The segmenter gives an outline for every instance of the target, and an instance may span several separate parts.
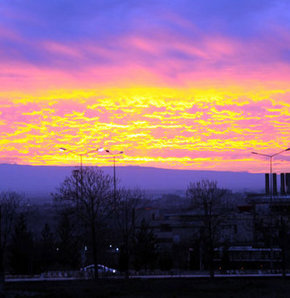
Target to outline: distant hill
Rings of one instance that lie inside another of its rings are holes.
[[[127,166],[125,167],[117,167],[116,172],[121,184],[127,187],[139,187],[143,189],[160,192],[170,192],[178,190],[185,190],[190,181],[196,181],[205,178],[212,180],[216,180],[220,186],[237,191],[251,191],[262,192],[264,187],[264,174],[254,174],[246,172],[232,172],[210,171],[180,170],[155,168],[149,167]],[[22,165],[0,164],[0,190],[12,190],[24,193],[28,196],[35,197],[49,197],[51,193],[55,191],[56,187],[60,185],[64,178],[70,174],[74,167],[46,166],[32,166]],[[113,173],[112,167],[103,167],[102,169],[109,174]]]

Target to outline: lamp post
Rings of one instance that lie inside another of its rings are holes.
[[[273,195],[273,184],[272,169],[273,157],[278,155],[286,151],[290,151],[290,148],[286,148],[288,149],[285,149],[276,153],[270,155],[266,154],[264,154],[256,152],[251,152],[252,154],[264,156],[269,158],[270,164],[269,175],[270,173],[270,195],[272,199]]]
[[[78,153],[72,150],[64,148],[65,147],[62,147],[58,149],[63,152],[65,151],[73,153],[75,155],[79,156],[80,158],[80,168],[82,172],[83,162],[83,156],[85,156],[91,153],[95,152],[102,151],[102,148],[99,148],[88,151],[84,153]]]
[[[107,149],[101,148],[97,151],[103,151],[112,156],[113,158],[113,179],[114,191],[113,189],[114,193],[114,205],[116,202],[116,158],[117,156],[122,154],[124,153],[123,151],[119,151],[115,153],[114,153]]]

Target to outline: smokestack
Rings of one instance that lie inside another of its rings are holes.
[[[265,175],[265,189],[266,195],[269,195],[270,192],[269,187],[269,175],[267,172]]]
[[[286,194],[285,185],[285,177],[284,173],[281,173],[280,176],[280,189],[281,195],[285,195]]]
[[[287,190],[287,195],[290,195],[290,173],[286,173],[286,190],[287,188],[286,192]]]
[[[277,174],[275,173],[273,173],[273,195],[277,195]]]

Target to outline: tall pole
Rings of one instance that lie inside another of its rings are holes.
[[[123,154],[123,151],[118,151],[120,152],[112,153],[110,150],[102,148],[98,151],[103,151],[108,154],[112,156],[113,158],[113,207],[115,212],[116,210],[116,199],[117,201],[116,195],[117,191],[116,182],[116,157],[119,155]]]
[[[273,192],[274,194],[273,187],[273,177],[272,164],[273,156],[270,156],[270,186],[271,194],[270,192],[271,196],[271,200],[273,197]]]
[[[82,193],[83,183],[83,154],[78,155],[80,156],[80,167],[81,181],[81,191]]]
[[[83,154],[79,154],[80,158],[80,168],[82,172],[83,163],[82,160]]]
[[[116,163],[115,159],[116,157],[114,154],[113,159],[113,174],[114,190],[114,208],[117,206],[115,206],[116,204]]]
[[[80,172],[81,178],[80,176],[81,182],[80,180],[81,184],[81,201],[83,198],[83,155],[81,154],[79,154],[80,158]]]

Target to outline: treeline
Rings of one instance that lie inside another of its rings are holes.
[[[86,234],[86,230],[76,221],[73,214],[68,210],[63,210],[55,214],[56,221],[55,225],[44,223],[39,233],[32,226],[37,210],[22,211],[27,207],[20,203],[19,208],[15,213],[15,219],[12,226],[11,231],[8,235],[6,246],[2,241],[3,253],[3,264],[6,274],[29,275],[52,271],[79,270],[84,267],[93,263],[92,244],[90,237]],[[143,219],[134,236],[130,237],[128,240],[130,259],[135,270],[157,268],[158,256],[157,252],[156,239],[149,225]],[[113,234],[117,232],[109,225],[104,227],[97,233],[97,237],[100,241],[97,245],[99,263],[103,264],[121,271],[127,270],[127,262],[128,256],[126,253],[125,243],[113,238]],[[9,192],[10,198],[18,195]],[[1,193],[0,198],[9,194],[7,193]],[[56,211],[52,208],[50,212]]]
[[[96,269],[99,263],[121,271],[128,275],[129,267],[137,270],[158,268],[157,240],[148,222],[138,216],[136,210],[144,205],[145,197],[144,192],[138,189],[130,190],[123,188],[115,188],[113,180],[109,175],[105,175],[100,169],[87,167],[79,170],[75,170],[65,180],[53,195],[53,205],[45,209],[41,206],[31,206],[19,194],[12,192],[0,192],[1,220],[1,248],[2,272],[13,274],[38,274],[44,272],[56,270],[78,270],[94,263]],[[95,270],[95,278],[98,278],[98,270]]]

